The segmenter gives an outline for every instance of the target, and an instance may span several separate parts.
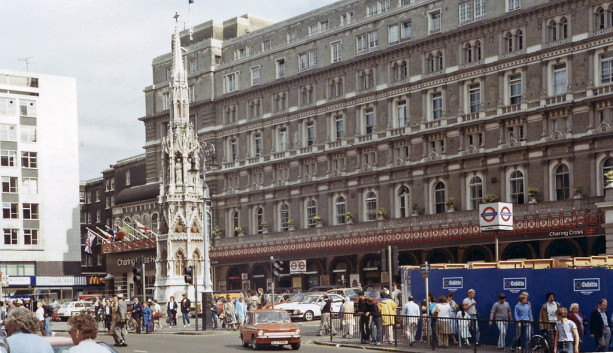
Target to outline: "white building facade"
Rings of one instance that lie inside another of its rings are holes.
[[[3,236],[0,242],[0,272],[10,275],[8,286],[4,286],[4,296],[28,296],[32,294],[56,293],[58,297],[73,297],[86,282],[80,275],[79,198],[78,133],[76,80],[72,78],[20,72],[0,71],[0,173],[2,181],[2,216],[0,220]]]

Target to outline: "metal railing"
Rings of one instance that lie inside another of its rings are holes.
[[[455,347],[475,351],[492,351],[501,350],[523,352],[552,352],[553,341],[555,333],[553,325],[549,323],[532,321],[489,320],[489,319],[465,317],[446,317],[391,315],[370,316],[338,313],[333,313],[330,318],[330,322],[321,326],[324,334],[330,337],[330,341],[339,340],[345,340],[358,341],[364,344],[407,346],[434,350],[440,347]]]

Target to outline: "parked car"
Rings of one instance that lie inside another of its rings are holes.
[[[93,316],[94,307],[92,302],[86,301],[74,301],[72,302],[67,302],[61,305],[57,312],[55,320],[58,321],[63,320],[67,320],[71,317],[83,312],[91,313]]]
[[[282,304],[292,302],[298,302],[302,301],[305,297],[309,295],[310,294],[302,293],[298,293],[290,296],[286,299],[282,301],[278,302],[280,303],[275,302],[275,306],[279,305],[277,304]],[[270,302],[266,302],[265,308],[269,308],[272,306]]]
[[[350,298],[350,300],[354,301],[358,299],[358,292],[362,289],[355,287],[357,288],[337,288],[328,290],[327,293],[332,294],[336,294],[341,296]]]
[[[282,303],[275,306],[276,309],[282,309],[287,311],[292,318],[303,319],[306,321],[310,321],[317,317],[321,317],[321,309],[325,303],[323,299],[324,294],[319,294],[317,295],[307,295],[301,302],[294,302]],[[330,294],[329,296],[332,300],[331,311],[338,313],[343,302],[343,297],[335,294]]]
[[[54,353],[63,353],[68,352],[69,349],[75,346],[74,342],[72,341],[71,337],[67,336],[46,336],[42,338],[47,340],[51,345],[53,349]],[[106,344],[98,339],[96,339],[96,343],[108,349],[109,353],[119,353],[111,347]]]
[[[245,324],[240,327],[240,338],[244,347],[250,346],[255,350],[265,345],[272,345],[277,346],[290,345],[293,350],[299,350],[301,342],[301,330],[297,325],[293,324],[287,312],[283,310],[274,309],[261,309],[253,311],[247,312]]]

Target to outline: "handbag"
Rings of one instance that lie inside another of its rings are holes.
[[[153,319],[157,319],[162,317],[164,315],[160,312],[156,312],[153,317],[155,318]]]

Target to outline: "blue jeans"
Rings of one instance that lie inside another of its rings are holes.
[[[574,343],[572,342],[558,342],[557,351],[560,353],[573,353],[574,351]]]
[[[371,333],[371,342],[379,342],[379,344],[382,340],[382,321],[381,317],[373,317],[371,323],[370,327]],[[376,335],[375,337],[375,332],[374,330],[376,327]]]
[[[218,320],[217,313],[213,313],[212,316],[212,317],[214,324],[214,329],[217,329],[218,327]]]
[[[53,335],[53,331],[50,329],[50,325],[51,317],[45,317],[43,324],[43,327],[45,331],[47,336],[51,336]]]
[[[188,326],[190,323],[189,316],[189,312],[184,312],[183,314],[182,312],[183,324],[186,325],[186,321]]]
[[[480,336],[479,323],[478,321],[474,321],[474,322],[475,323],[471,322],[471,328],[473,324],[474,326],[475,324],[475,344],[479,344],[480,340]],[[477,320],[477,315],[469,315],[471,319]]]

